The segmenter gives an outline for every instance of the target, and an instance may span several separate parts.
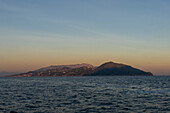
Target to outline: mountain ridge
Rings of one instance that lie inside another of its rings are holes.
[[[53,65],[46,67],[41,68],[34,71],[30,71],[25,73],[15,74],[17,75],[11,75],[8,77],[25,77],[42,76],[109,76],[122,75],[120,76],[127,75],[131,76],[144,75],[154,75],[150,72],[146,72],[142,70],[132,67],[132,66],[119,63],[115,63],[111,61],[109,62],[107,62],[97,67],[93,66],[94,65],[84,63],[80,64],[64,65]]]
[[[103,64],[98,67],[92,72],[91,73],[86,75],[86,76],[105,75],[105,76],[108,75],[131,75],[129,76],[136,75],[154,75],[150,72],[146,72],[136,68],[132,67],[133,66],[117,63],[115,63],[111,61],[109,62],[107,62]]]
[[[85,63],[80,63],[82,64],[77,64],[63,65],[53,65],[46,67],[41,68],[34,71],[45,71],[50,69],[54,69],[66,67],[74,69],[74,68],[85,67],[95,67],[93,65]]]

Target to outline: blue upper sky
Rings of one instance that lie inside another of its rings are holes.
[[[87,62],[96,65],[98,65],[103,62],[110,60],[117,62],[127,63],[149,71],[152,71],[156,74],[170,74],[170,70],[166,67],[170,66],[170,43],[170,1],[168,0],[0,0],[0,47],[1,55],[0,61],[2,62],[0,65],[1,71],[23,71],[40,67],[41,66],[53,64],[62,64]]]

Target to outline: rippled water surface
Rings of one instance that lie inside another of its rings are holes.
[[[148,77],[144,77],[117,76],[103,77],[99,76],[97,77],[17,77],[19,78],[1,77],[0,80],[0,112],[6,112],[15,111],[20,113],[24,112],[33,113],[31,112],[54,113],[73,113],[71,112],[78,113],[97,112],[101,113],[114,112],[156,112],[165,113],[170,112],[170,76],[162,77],[158,76]]]

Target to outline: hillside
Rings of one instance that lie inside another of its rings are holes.
[[[98,67],[89,74],[85,75],[88,76],[99,76],[103,75],[101,76],[116,75],[136,75],[134,76],[139,75],[152,75],[152,73],[143,71],[139,69],[131,67],[131,66],[123,64],[120,64],[112,62],[109,62],[105,63]]]
[[[145,75],[152,75],[152,73],[143,71],[141,70],[128,65],[111,62],[107,62],[97,67],[92,66],[94,65],[88,64],[83,63],[85,64],[66,65],[55,65],[42,68],[39,69],[34,71],[29,71],[29,72],[12,75],[8,76],[11,77],[28,77],[45,76],[112,76],[119,75],[124,76],[128,75],[132,76]]]

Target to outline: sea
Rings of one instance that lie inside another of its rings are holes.
[[[170,113],[170,76],[77,76],[75,77],[0,77],[0,113],[61,113],[144,113]]]

